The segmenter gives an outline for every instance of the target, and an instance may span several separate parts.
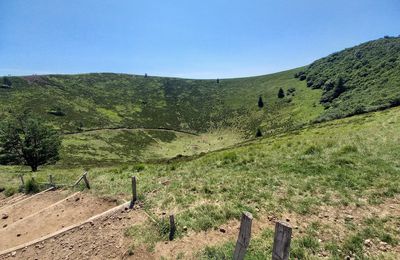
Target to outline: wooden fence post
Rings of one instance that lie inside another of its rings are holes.
[[[49,178],[49,183],[51,187],[55,187],[55,184],[53,182],[53,177],[50,173]]]
[[[87,172],[85,172],[83,176],[83,179],[88,190],[89,188],[90,190],[90,185],[88,180],[87,177]]]
[[[274,242],[273,247],[272,256],[272,260],[288,260],[289,258],[292,229],[288,223],[284,222],[277,222],[275,226]]]
[[[129,208],[132,209],[133,209],[134,205],[137,200],[137,196],[136,181],[136,177],[134,176],[132,176],[132,198]]]
[[[23,175],[21,175],[23,174],[19,175],[22,185],[23,188],[25,185]]]
[[[174,238],[175,233],[176,229],[175,221],[174,219],[174,215],[170,215],[169,219],[170,225],[169,239],[171,242]]]
[[[251,213],[247,212],[243,212],[241,219],[240,229],[235,249],[233,259],[236,260],[243,260],[250,242],[252,221],[253,217]]]

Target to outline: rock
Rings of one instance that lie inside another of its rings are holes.
[[[188,227],[187,229],[187,226],[184,226],[183,229],[185,231],[187,231]]]
[[[22,235],[19,233],[15,236],[20,237]]]
[[[9,217],[8,214],[4,213],[2,215],[2,219],[7,219]]]
[[[75,200],[75,201],[79,201],[80,199],[78,196]]]
[[[16,251],[13,251],[11,254],[12,257],[15,257],[16,255]]]
[[[286,218],[286,222],[290,222],[290,219],[288,218]]]
[[[349,214],[345,216],[345,220],[352,220],[355,218],[351,215]]]
[[[6,228],[7,226],[7,224],[5,224],[4,223],[3,228]]]
[[[219,231],[223,233],[226,233],[226,230],[224,228],[220,228]]]
[[[364,242],[364,246],[369,247],[373,246],[372,245],[372,243],[371,239],[366,239]]]

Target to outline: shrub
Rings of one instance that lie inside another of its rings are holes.
[[[304,154],[309,155],[313,155],[318,154],[323,151],[322,150],[322,149],[313,145],[312,145],[306,149],[304,153]]]
[[[39,186],[35,179],[33,178],[28,179],[25,183],[25,193],[27,194],[31,194],[39,192]]]
[[[264,107],[264,103],[261,96],[260,95],[258,102],[258,107],[260,108]]]
[[[18,192],[18,189],[14,187],[7,187],[4,192],[4,195],[7,197],[9,197],[13,195]]]
[[[278,98],[282,98],[285,97],[285,94],[283,89],[281,87],[278,92]]]
[[[262,137],[262,133],[260,129],[257,129],[256,136],[257,137]]]

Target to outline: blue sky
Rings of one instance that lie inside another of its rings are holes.
[[[400,0],[274,0],[240,0],[145,0],[141,1],[123,0],[0,0],[0,75],[16,75],[60,73],[113,72],[196,78],[223,78],[266,74],[309,64],[314,60],[344,48],[387,35],[396,36],[400,34]]]

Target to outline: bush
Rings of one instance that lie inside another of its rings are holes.
[[[257,129],[256,136],[257,137],[262,137],[262,133],[260,129]]]
[[[12,196],[13,195],[18,192],[18,189],[14,187],[7,187],[4,192],[5,196],[8,197]]]
[[[264,104],[261,96],[260,95],[258,102],[258,107],[260,108],[264,107]]]
[[[29,179],[25,182],[25,193],[28,194],[33,194],[39,192],[39,186],[35,179],[33,178]]]
[[[285,96],[285,95],[284,91],[281,87],[278,92],[278,98],[284,98]]]

